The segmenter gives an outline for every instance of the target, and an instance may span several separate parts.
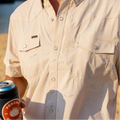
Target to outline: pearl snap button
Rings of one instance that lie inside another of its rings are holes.
[[[98,46],[94,45],[94,49],[97,50],[98,50]]]
[[[56,46],[55,45],[54,50],[58,50],[58,47]]]
[[[50,80],[55,81],[55,78],[53,78]]]
[[[60,21],[63,21],[65,19],[62,17],[60,17]]]
[[[28,46],[25,44],[24,43],[23,48],[26,48]]]
[[[51,18],[51,21],[54,21],[54,18]]]
[[[53,111],[53,109],[49,109],[49,112],[52,113]]]

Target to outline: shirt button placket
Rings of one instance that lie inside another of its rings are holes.
[[[57,77],[57,54],[58,53],[54,52],[58,50],[58,47],[55,45],[53,45],[51,49],[50,57],[50,61],[51,61],[53,62],[50,62],[49,67],[49,75],[50,79],[48,87],[48,90],[51,92],[48,93],[49,99],[47,101],[47,105],[49,106],[53,105],[54,106],[49,109],[47,109],[47,117],[46,115],[47,119],[54,119],[55,114],[56,110],[55,109],[56,103],[56,99],[52,99],[55,98],[56,98],[56,91]]]
[[[53,41],[52,43],[52,46],[50,51],[50,55],[49,70],[49,78],[47,79],[50,79],[48,87],[48,91],[50,91],[48,94],[49,98],[47,100],[47,107],[51,106],[51,105],[54,107],[47,109],[45,110],[47,110],[46,113],[47,113],[46,115],[46,119],[54,119],[56,109],[55,111],[56,101],[57,100],[52,98],[56,98],[56,92],[57,76],[57,66],[56,68],[57,64],[57,54],[58,48],[57,43],[56,45]],[[50,32],[51,34],[51,36],[50,36],[52,40],[52,36],[55,34],[51,31],[54,31],[54,28],[56,24],[56,16],[53,16],[55,15],[51,13],[50,15],[51,17],[49,18],[51,30]]]
[[[49,63],[49,77],[50,79],[48,87],[48,91],[51,91],[51,94],[49,96],[49,100],[48,98],[47,104],[48,106],[53,105],[54,105],[54,107],[49,109],[48,111],[47,109],[48,117],[46,114],[46,116],[49,120],[50,118],[53,119],[57,119],[55,118],[56,114],[57,101],[58,87],[58,61],[60,53],[62,41],[61,41],[63,38],[63,34],[65,33],[61,32],[64,30],[64,26],[67,12],[63,12],[65,13],[63,14],[60,13],[58,17],[57,15],[57,18],[53,20],[54,19],[49,18],[53,21],[51,21],[52,31],[53,29],[51,36],[52,41],[52,45],[50,53],[50,61],[53,61]],[[53,99],[54,96],[57,99]],[[66,4],[68,3],[66,0]]]

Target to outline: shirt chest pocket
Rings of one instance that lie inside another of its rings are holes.
[[[41,46],[40,41],[40,37],[36,35],[35,38],[27,38],[19,43],[18,50],[21,52],[26,52]]]
[[[23,73],[24,77],[29,78],[29,77],[33,77],[40,73],[40,56],[41,58],[40,53],[41,45],[40,38],[39,36],[35,36],[32,38],[25,39],[19,43],[18,49],[19,53],[19,57],[21,65],[22,75]]]
[[[87,70],[91,70],[92,72],[90,73],[102,74],[107,71],[111,71],[114,66],[113,60],[114,56],[115,48],[115,44],[105,41],[99,40],[100,39],[89,38],[78,36],[76,42],[77,40],[76,44],[79,49],[78,54],[78,56],[82,56],[80,55],[83,54],[82,58],[78,58],[81,60],[83,59],[84,60],[83,63],[87,69]]]

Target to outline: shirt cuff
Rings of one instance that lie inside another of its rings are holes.
[[[6,66],[6,75],[8,75],[10,77],[22,77],[23,76],[21,72],[21,68],[20,67],[16,67],[15,68],[13,67],[12,67],[8,66],[10,67]]]

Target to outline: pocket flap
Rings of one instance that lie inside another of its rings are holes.
[[[40,46],[40,40],[39,36],[35,38],[33,38],[27,39],[19,43],[19,45],[18,50],[21,51],[25,52],[31,50],[32,49]]]
[[[99,39],[90,38],[82,37],[78,37],[77,40],[78,45],[77,43],[77,45],[82,48],[94,53],[114,53],[115,49],[115,44],[105,41],[97,40]]]

